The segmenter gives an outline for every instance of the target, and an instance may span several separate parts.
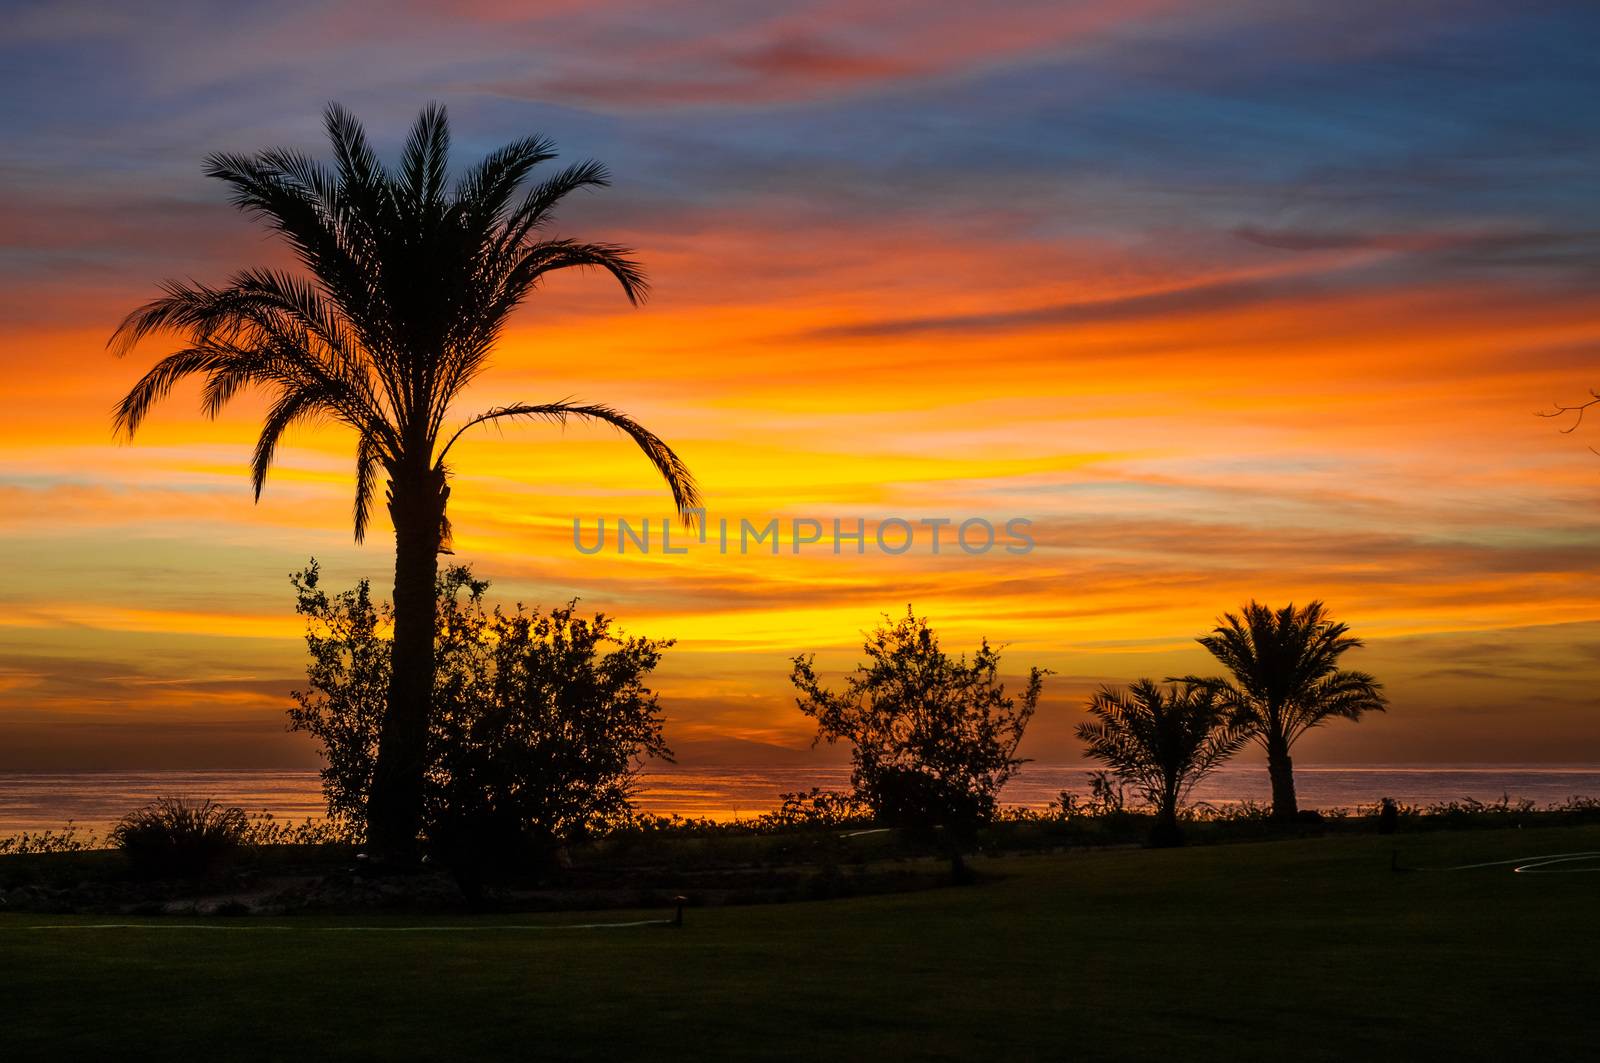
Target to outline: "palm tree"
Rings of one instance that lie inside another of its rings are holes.
[[[116,426],[131,438],[153,405],[185,377],[203,377],[202,410],[213,418],[242,389],[261,388],[273,399],[250,465],[258,500],[281,437],[291,426],[328,419],[355,432],[354,538],[363,540],[380,475],[395,534],[393,676],[368,807],[368,842],[379,856],[404,860],[414,851],[420,819],[425,750],[433,688],[436,558],[448,545],[449,453],[465,431],[493,421],[585,419],[612,425],[634,441],[661,474],[685,520],[699,499],[688,468],[663,440],[614,408],[567,401],[511,404],[456,418],[452,405],[484,370],[509,317],[545,276],[559,270],[588,266],[608,272],[635,305],[647,292],[643,273],[624,247],[546,236],[555,207],[573,191],[609,184],[608,171],[593,160],[572,165],[521,191],[535,166],[554,157],[553,142],[539,136],[520,139],[488,155],[451,185],[448,175],[449,129],[444,107],[430,103],[412,127],[398,171],[389,171],[377,159],[358,120],[336,104],[326,108],[325,123],[335,156],[332,168],[290,150],[208,156],[204,172],[230,186],[235,205],[285,238],[306,274],[259,268],[240,271],[223,287],[168,281],[159,297],[130,313],[110,341],[120,355],[157,330],[176,333],[182,344],[141,378],[116,409]]]
[[[1297,740],[1309,730],[1335,719],[1357,720],[1367,712],[1384,711],[1387,703],[1380,684],[1368,673],[1338,669],[1341,655],[1364,644],[1348,632],[1348,626],[1331,620],[1323,603],[1315,600],[1299,610],[1291,604],[1277,611],[1251,600],[1238,615],[1225,613],[1212,633],[1197,640],[1231,673],[1232,679],[1186,677],[1183,681],[1213,686],[1252,738],[1265,749],[1272,788],[1273,817],[1280,820],[1294,819],[1298,812],[1290,751]]]
[[[1139,679],[1124,691],[1105,686],[1093,695],[1087,709],[1097,720],[1079,724],[1076,731],[1089,756],[1105,764],[1117,777],[1131,784],[1158,812],[1152,840],[1155,845],[1181,844],[1177,812],[1195,785],[1247,742],[1249,735],[1237,725],[1215,689],[1206,685],[1183,684],[1162,688],[1149,679]]]

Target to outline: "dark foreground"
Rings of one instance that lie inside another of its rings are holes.
[[[504,930],[505,924],[553,926],[589,921],[585,916],[200,918],[207,929],[175,929],[196,919],[130,920],[162,929],[90,929],[127,918],[0,915],[0,1056],[9,1061],[61,1058],[264,1059],[1150,1059],[1593,1059],[1600,1045],[1600,873],[1514,874],[1506,867],[1446,873],[1394,873],[1390,865],[1431,866],[1600,849],[1600,826],[1312,839],[1167,851],[1122,850],[984,859],[979,886],[816,903],[689,909],[684,927]],[[598,914],[600,923],[663,916],[659,912]]]

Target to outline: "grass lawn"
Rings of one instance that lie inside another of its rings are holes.
[[[1597,1059],[1600,1045],[1600,874],[1512,874],[1507,867],[1449,873],[1393,874],[1391,850],[1407,865],[1441,865],[1600,848],[1600,826],[1312,839],[1162,851],[1120,850],[978,860],[985,882],[973,887],[830,902],[689,910],[685,927],[588,930],[334,932],[319,927],[385,924],[385,919],[214,918],[218,926],[289,925],[289,930],[26,929],[41,924],[127,922],[107,918],[0,915],[0,1058],[219,1059],[946,1059]],[[571,915],[426,921],[471,925],[587,922]]]

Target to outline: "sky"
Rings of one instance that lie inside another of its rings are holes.
[[[165,348],[153,340],[120,361],[105,346],[118,321],[168,277],[212,282],[289,257],[200,172],[206,153],[287,146],[322,154],[321,110],[339,100],[391,158],[423,103],[448,105],[458,162],[533,132],[613,169],[614,187],[571,202],[557,231],[635,247],[655,290],[637,310],[600,276],[561,275],[526,305],[459,411],[571,397],[617,405],[670,441],[699,477],[711,520],[845,521],[1029,520],[1030,553],[912,550],[733,552],[578,552],[572,522],[662,520],[671,504],[643,457],[605,428],[514,426],[461,445],[451,495],[456,557],[493,581],[493,598],[546,606],[577,598],[639,634],[677,639],[657,675],[671,742],[689,763],[801,756],[811,737],[786,680],[792,656],[810,652],[837,678],[881,615],[915,608],[955,651],[1002,643],[1007,673],[1052,669],[1024,756],[1071,761],[1085,697],[1100,684],[1210,670],[1194,638],[1240,603],[1322,600],[1368,644],[1345,659],[1386,683],[1389,714],[1312,733],[1297,749],[1298,764],[1600,763],[1600,433],[1535,415],[1600,387],[1600,69],[1592,55],[1600,11],[1588,3],[1087,0],[1077,3],[806,3],[110,4],[8,2],[0,64],[0,557],[0,768],[312,766],[312,748],[283,725],[305,658],[288,575],[316,557],[330,587],[393,576],[386,526],[358,547],[350,534],[353,440],[333,427],[292,435],[258,505],[245,472],[262,402],[248,398],[207,422],[192,389],[179,389],[129,444],[112,436],[111,407]]]

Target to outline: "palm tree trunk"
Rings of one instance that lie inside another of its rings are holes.
[[[1287,741],[1275,736],[1267,742],[1268,769],[1272,787],[1272,817],[1278,821],[1290,821],[1296,817],[1298,810],[1293,773],[1293,766]]]
[[[387,861],[406,862],[414,859],[423,816],[423,791],[434,684],[438,557],[447,490],[442,475],[431,472],[422,475],[398,476],[391,481],[389,507],[396,534],[392,670],[387,709],[381,730],[367,818],[368,842],[374,855]]]
[[[1183,836],[1177,815],[1177,797],[1175,789],[1164,796],[1157,811],[1156,821],[1152,830],[1150,840],[1151,847],[1162,848],[1183,845]]]

